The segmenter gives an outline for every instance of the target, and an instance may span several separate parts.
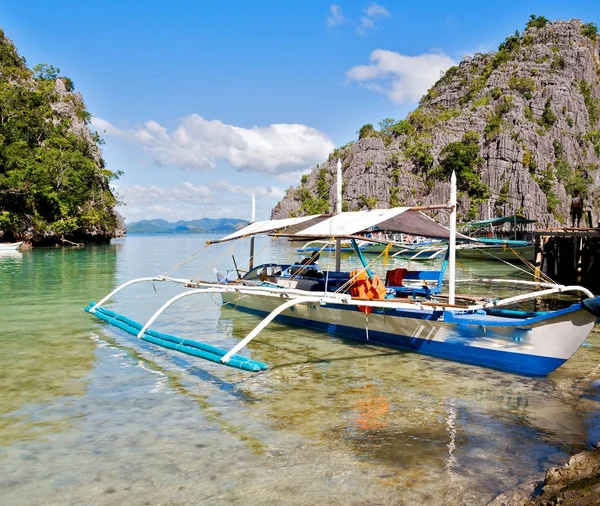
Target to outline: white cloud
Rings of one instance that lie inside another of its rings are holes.
[[[281,199],[285,196],[285,192],[281,189],[273,186],[267,187],[251,187],[239,185],[235,185],[223,180],[210,184],[215,189],[231,193],[244,195],[250,197],[254,195],[257,197],[265,197],[277,199]]]
[[[274,124],[264,127],[244,128],[225,124],[218,120],[207,120],[196,113],[181,119],[178,126],[170,131],[155,121],[148,121],[142,126],[132,129],[120,129],[101,118],[92,118],[92,126],[105,136],[116,136],[138,146],[146,152],[157,165],[164,166],[175,166],[189,170],[214,170],[219,160],[225,161],[238,170],[248,170],[275,175],[285,172],[298,171],[325,160],[334,147],[333,142],[324,134],[313,128],[299,124]]]
[[[129,186],[119,186],[118,190],[120,198],[126,204],[118,210],[129,222],[145,219],[152,219],[159,218],[173,221],[203,217],[205,213],[216,207],[217,199],[213,192],[207,186],[195,186],[188,182],[183,182],[180,186],[176,187],[165,188],[154,186],[135,185]]]
[[[310,174],[311,170],[307,169],[302,171],[293,172],[282,174],[275,176],[276,180],[285,184],[288,185],[290,184],[297,185],[303,175]]]
[[[206,204],[216,203],[217,199],[212,190],[206,186],[195,186],[188,182],[184,182],[178,187],[163,188],[156,186],[145,186],[141,185],[123,186],[119,186],[119,194],[128,205],[137,206],[141,205],[146,206],[156,202],[184,202]]]
[[[255,195],[257,199],[257,204],[262,210],[262,215],[268,216],[268,210],[286,194],[282,189],[272,186],[262,186],[252,187],[232,184],[224,180],[220,180],[206,185],[194,185],[186,181],[177,186],[164,188],[153,185],[147,186],[142,185],[118,186],[119,195],[126,204],[118,209],[128,222],[159,218],[171,221],[196,219],[204,217],[216,218],[223,217],[249,218],[251,207],[251,196]],[[240,195],[247,197],[247,199],[240,199]]]
[[[374,28],[375,25],[373,20],[368,17],[365,16],[361,17],[361,24],[359,30],[361,34],[365,33],[365,31],[371,28]]]
[[[365,16],[361,16],[361,23],[358,29],[361,34],[365,34],[367,30],[376,29],[375,18],[380,17],[389,17],[390,13],[383,7],[373,2],[364,10]]]
[[[360,22],[348,18],[343,15],[341,7],[337,4],[331,4],[329,14],[326,20],[327,27],[332,28],[344,24],[353,26],[361,35],[364,35],[367,31],[376,29],[375,18],[385,17],[389,17],[390,15],[389,11],[384,7],[373,2],[363,10],[364,15],[360,17]]]
[[[347,78],[358,82],[369,90],[386,95],[393,102],[399,104],[406,104],[418,101],[421,97],[439,78],[441,73],[456,64],[450,57],[442,53],[429,53],[417,56],[406,56],[399,53],[387,50],[377,49],[372,52],[370,56],[371,65],[357,65],[346,72]]]
[[[379,5],[374,2],[373,2],[365,9],[364,10],[365,14],[370,17],[381,16],[390,16],[390,13],[384,7]]]
[[[336,4],[331,4],[329,14],[326,20],[327,26],[330,28],[343,24],[348,21],[343,15],[342,11],[340,6]]]

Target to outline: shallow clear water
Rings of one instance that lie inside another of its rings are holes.
[[[487,504],[498,492],[531,478],[600,440],[600,333],[597,329],[569,362],[545,379],[532,379],[369,345],[351,345],[326,334],[272,324],[243,353],[269,364],[270,370],[260,374],[248,373],[157,348],[120,331],[83,312],[83,307],[130,278],[163,273],[202,247],[208,236],[131,236],[107,246],[76,249],[41,249],[0,256],[0,504],[262,504],[429,504]],[[230,348],[259,322],[259,318],[219,308],[218,297],[183,298],[156,323],[164,330]],[[175,289],[163,283],[130,286],[106,305],[139,321],[150,316]],[[233,254],[242,270],[248,244],[224,244],[199,253],[173,276],[213,279],[212,268],[231,269]],[[299,259],[288,241],[256,240],[260,261]],[[515,277],[514,271],[499,262],[466,265],[458,277]],[[473,293],[501,295],[513,292],[511,286],[496,285],[491,290],[471,283],[464,288]],[[344,266],[350,267],[351,257],[343,257]],[[387,267],[406,265],[390,260]]]

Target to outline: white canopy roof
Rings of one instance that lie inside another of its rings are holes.
[[[275,220],[258,221],[250,224],[243,228],[221,239],[209,242],[213,243],[224,242],[248,236],[269,233],[273,233],[286,230],[291,231],[304,228],[314,219],[321,219],[321,215],[311,215],[311,216],[291,218]]]
[[[367,211],[345,212],[334,215],[327,214],[285,219],[256,222],[219,240],[210,242],[216,243],[264,233],[270,233],[288,237],[307,238],[342,238],[363,235],[374,230],[408,234],[443,239],[449,239],[449,230],[420,211],[405,207],[399,207],[390,209],[379,209]],[[457,238],[465,240],[470,239],[457,233]]]
[[[403,213],[410,208],[403,207],[397,208],[367,211],[347,212],[334,215],[301,231],[301,236],[318,237],[328,237],[351,236],[372,228],[389,219]]]

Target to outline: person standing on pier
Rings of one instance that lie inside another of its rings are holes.
[[[580,227],[580,221],[582,216],[583,204],[583,199],[580,194],[579,190],[575,189],[574,192],[573,197],[571,201],[571,215],[572,227]]]

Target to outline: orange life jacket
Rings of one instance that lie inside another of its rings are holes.
[[[386,288],[384,284],[381,280],[378,275],[374,274],[372,281],[369,277],[367,273],[364,269],[358,269],[350,272],[350,278],[354,280],[350,288],[350,294],[354,297],[367,300],[374,299],[381,300],[385,299],[386,293]],[[369,306],[358,306],[358,309],[368,315],[372,312],[372,308]]]

